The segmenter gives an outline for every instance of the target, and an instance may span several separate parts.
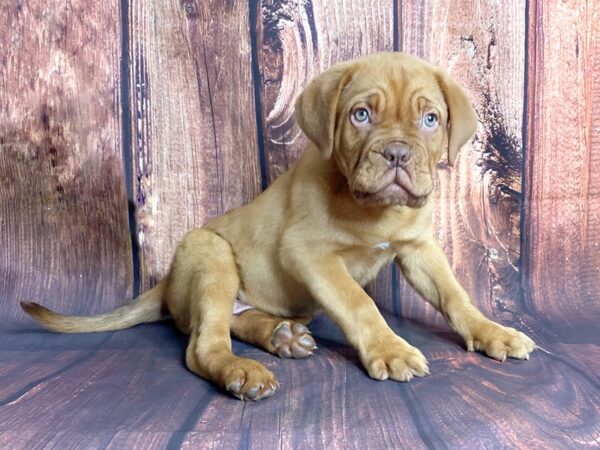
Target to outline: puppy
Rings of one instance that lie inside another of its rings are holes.
[[[446,258],[433,236],[431,195],[438,162],[446,148],[449,165],[453,165],[459,149],[475,133],[477,119],[468,97],[447,74],[419,59],[402,53],[379,53],[335,65],[311,81],[296,102],[296,120],[311,142],[298,162],[252,202],[209,221],[203,228],[190,231],[178,246],[168,274],[160,283],[128,304],[109,313],[91,317],[62,316],[33,303],[21,303],[24,310],[48,328],[62,332],[111,331],[161,319],[168,310],[180,331],[190,335],[185,361],[190,370],[244,400],[257,400],[272,395],[279,386],[273,374],[257,361],[236,356],[231,350],[231,335],[281,357],[307,357],[317,347],[306,326],[315,314],[323,310],[343,331],[373,379],[405,381],[428,374],[428,363],[422,353],[390,329],[373,301],[362,288],[385,265],[394,259],[413,288],[442,314],[454,330],[463,337],[468,351],[479,350],[502,362],[508,357],[527,360],[536,343],[522,333],[484,318],[457,281]]]

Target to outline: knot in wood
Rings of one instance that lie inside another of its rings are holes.
[[[198,16],[197,6],[195,2],[195,0],[184,0],[182,3],[183,8],[187,17],[190,18],[197,18]]]

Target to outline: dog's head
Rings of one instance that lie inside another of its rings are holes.
[[[405,205],[412,207],[422,207],[433,189],[433,176],[444,149],[447,147],[449,165],[453,165],[459,148],[475,133],[477,122],[475,111],[463,90],[444,72],[415,57],[400,53],[376,53],[360,59],[335,65],[314,79],[296,101],[296,116],[302,130],[320,150],[325,158],[333,158],[338,168],[345,177],[353,197],[359,204],[376,206]]]

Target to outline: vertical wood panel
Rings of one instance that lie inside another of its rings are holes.
[[[571,0],[560,2],[536,2],[530,12],[530,39],[529,43],[530,81],[528,111],[528,149],[526,161],[526,219],[524,252],[525,286],[528,290],[529,305],[537,314],[550,319],[571,323],[589,319],[597,328],[598,296],[600,289],[600,122],[598,116],[600,98],[600,3]]]
[[[119,2],[115,0],[93,3],[82,1],[9,1],[0,5],[0,29],[4,30],[0,44],[0,218],[0,315],[13,317],[22,315],[16,300],[34,299],[64,311],[99,312],[120,303],[131,294],[132,274],[126,198],[121,155],[119,84]]]
[[[474,3],[468,1],[446,2],[429,0],[422,2],[402,2],[401,19],[402,50],[422,57],[447,70],[471,96],[481,122],[473,143],[464,147],[454,169],[441,164],[439,188],[437,192],[436,225],[437,233],[461,282],[479,306],[489,315],[500,318],[520,309],[519,298],[520,208],[522,151],[522,125],[524,88],[525,2],[501,3],[487,1]],[[404,287],[402,309],[404,316],[423,317],[442,323],[443,319]]]
[[[290,0],[271,0],[261,2],[258,29],[258,60],[260,71],[262,120],[264,124],[264,142],[269,182],[288,169],[298,158],[307,142],[293,118],[293,108],[297,96],[313,77],[338,62],[361,56],[371,52],[393,49],[394,30],[393,25],[393,1],[326,1],[322,0],[301,2]]]
[[[263,143],[268,183],[287,170],[299,157],[307,141],[293,118],[294,103],[297,96],[313,77],[338,62],[361,56],[375,51],[394,50],[394,1],[340,1],[324,1],[267,0],[257,3],[260,10],[257,16],[257,58],[260,76],[260,109],[263,126]],[[382,305],[389,306],[392,296],[392,286],[391,267],[387,267],[368,290]]]
[[[254,101],[252,86],[251,51],[248,23],[249,10],[246,2],[130,0],[130,45],[132,97],[133,161],[136,182],[137,232],[141,250],[142,287],[147,288],[165,274],[177,243],[188,230],[202,225],[207,219],[253,199],[259,191],[260,181]]]

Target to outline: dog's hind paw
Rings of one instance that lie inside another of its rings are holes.
[[[315,341],[307,327],[301,323],[288,321],[282,321],[275,329],[271,337],[271,343],[274,347],[276,355],[286,358],[305,358],[311,356],[317,347]]]

